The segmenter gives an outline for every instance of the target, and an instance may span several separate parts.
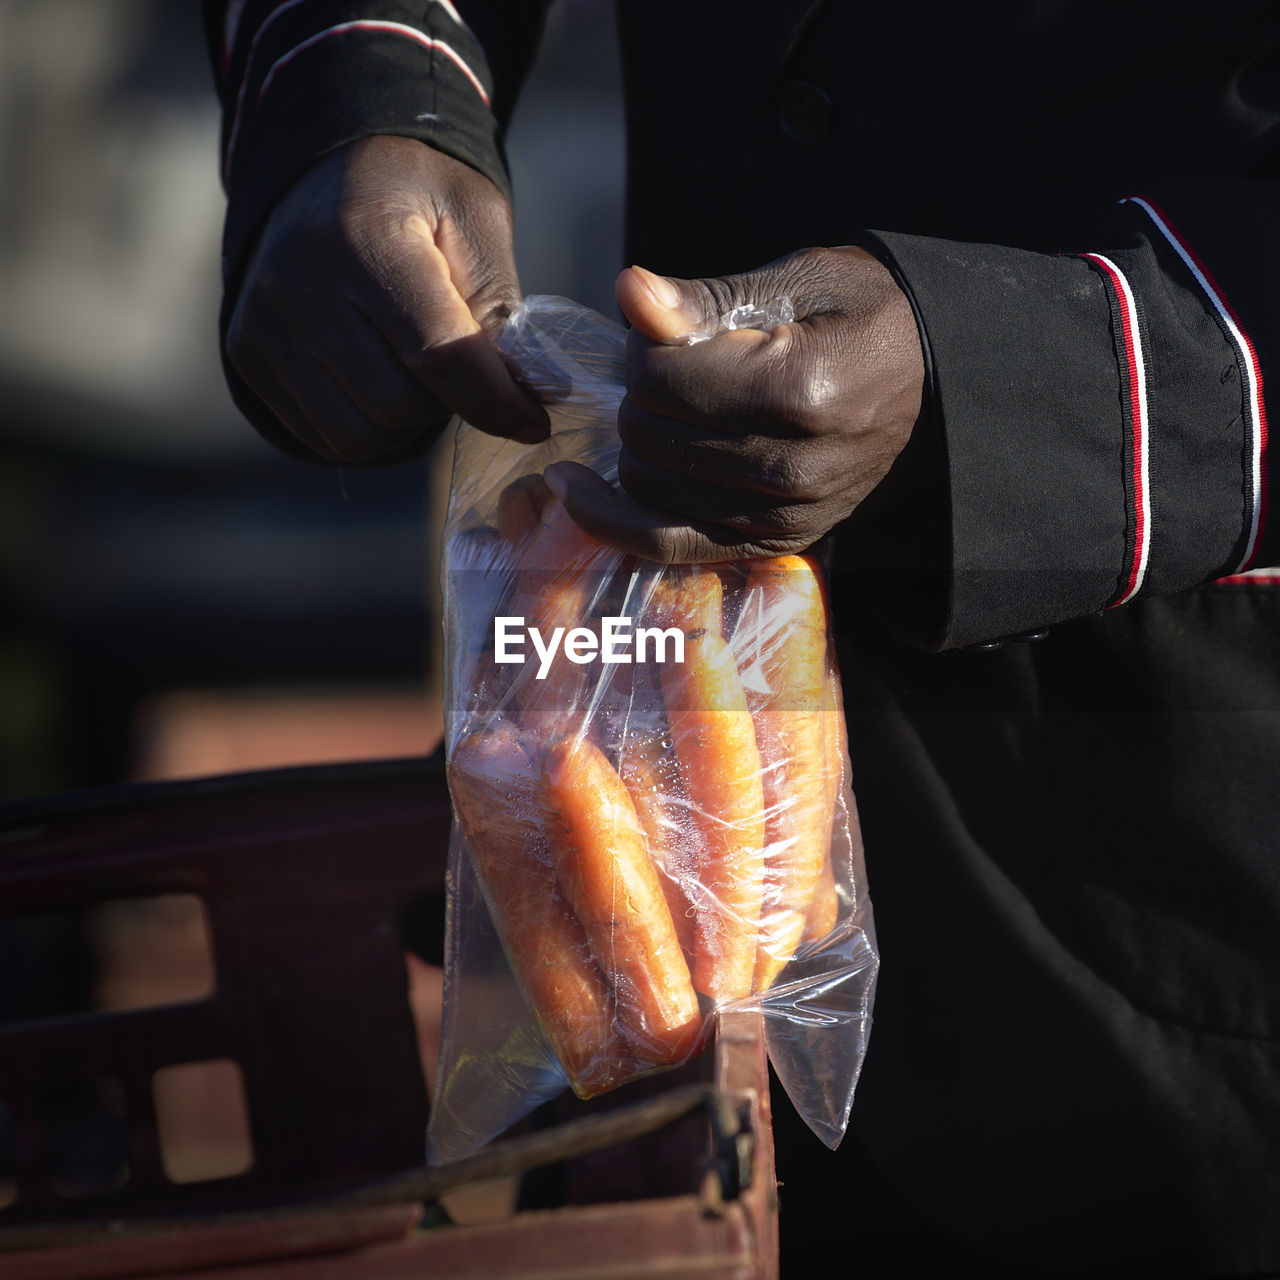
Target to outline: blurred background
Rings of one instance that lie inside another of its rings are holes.
[[[273,452],[236,413],[221,379],[216,329],[223,194],[218,184],[218,113],[196,0],[0,0],[0,802],[131,781],[202,776],[308,763],[428,754],[440,743],[436,532],[447,490],[447,453],[392,469],[343,471],[293,462]],[[621,258],[622,129],[612,20],[607,0],[559,0],[510,142],[521,280],[527,292],[564,294],[613,314],[612,282]],[[0,1028],[87,1010],[113,1011],[201,999],[216,982],[201,900],[172,896],[102,903],[64,917],[6,919],[0,900]],[[182,1181],[234,1174],[253,1161],[233,1062],[198,1062],[156,1072],[152,1087],[170,1177]],[[118,1081],[95,1077],[47,1099],[42,1137],[66,1195],[117,1188],[129,1169]],[[408,951],[409,992],[425,1071],[433,1067],[441,972]],[[16,1201],[10,1120],[0,1097],[0,1210]]]
[[[0,0],[0,800],[133,779],[200,775],[315,761],[428,753],[442,733],[433,677],[438,641],[431,601],[438,564],[432,530],[444,498],[446,458],[375,471],[336,471],[276,456],[238,416],[221,381],[216,338],[222,193],[217,182],[218,116],[196,0]],[[525,291],[564,294],[613,314],[612,282],[621,254],[622,130],[612,20],[608,0],[559,0],[509,142],[516,197],[517,255]]]

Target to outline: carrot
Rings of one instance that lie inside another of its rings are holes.
[[[790,959],[804,936],[810,904],[827,864],[835,797],[828,754],[827,612],[824,588],[816,566],[806,557],[786,556],[754,563],[748,575],[736,644],[747,673],[745,680],[760,747],[765,801],[766,889],[754,983],[757,991],[767,990]]]
[[[843,703],[839,677],[834,664],[829,664],[826,683],[826,699],[823,712],[824,754],[828,787],[827,803],[834,822],[845,780],[845,747],[846,739]],[[832,849],[829,842],[827,857],[807,910],[803,942],[814,942],[826,937],[836,925],[841,907],[832,862]],[[829,839],[835,840],[833,830]]]
[[[694,630],[686,636],[683,662],[669,662],[662,667],[661,680],[672,740],[692,818],[697,825],[703,847],[699,872],[701,897],[695,922],[694,985],[699,992],[716,1000],[738,998],[751,992],[763,892],[764,854],[764,805],[760,760],[753,723],[732,651],[720,637],[707,630]]]
[[[456,745],[448,764],[449,784],[457,814],[514,971],[576,1094],[586,1099],[614,1088],[635,1071],[632,1052],[614,1026],[616,1001],[590,951],[585,932],[560,891],[545,842],[539,783],[530,755],[520,737],[510,727],[473,732]]]
[[[599,570],[607,561],[607,553],[576,526],[561,503],[549,498],[541,508],[540,522],[528,543],[521,546],[520,561],[508,606],[510,616],[523,617],[527,627],[536,627],[548,644],[559,627],[561,638],[548,670],[538,679],[541,663],[535,652],[528,655],[515,683],[521,722],[544,738],[569,730],[580,715],[589,680],[584,666],[572,661],[564,652],[563,639],[572,629],[586,625]],[[519,527],[515,515],[508,524]],[[525,493],[537,491],[531,485]]]
[[[836,926],[839,917],[840,903],[831,862],[825,864],[806,912],[802,939],[803,943],[816,943],[827,937]]]
[[[645,835],[647,848],[657,867],[682,950],[690,960],[693,954],[696,877],[699,846],[696,827],[690,820],[689,802],[683,787],[662,701],[660,664],[647,662],[619,667],[600,707],[608,727],[604,741],[597,739],[616,762],[616,767],[632,800]]]
[[[589,671],[584,665],[573,662],[564,651],[563,639],[572,629],[584,626],[590,598],[590,586],[583,575],[556,576],[532,588],[529,597],[512,605],[515,616],[524,616],[527,627],[535,627],[549,644],[558,628],[561,636],[548,668],[543,672],[543,663],[536,651],[529,651],[515,679],[515,693],[521,723],[543,739],[570,731],[581,722],[589,688]]]
[[[588,739],[563,738],[547,748],[542,765],[547,800],[551,854],[563,890],[585,932],[593,954],[612,985],[617,999],[620,1027],[642,1064],[654,1066],[678,1064],[693,1053],[702,1031],[701,1013],[656,867],[647,850],[643,829],[624,783],[602,752]]]
[[[665,627],[676,626],[688,633],[700,629],[705,630],[716,636],[722,636],[723,589],[720,577],[713,569],[699,566],[674,566],[664,571],[654,587],[646,610],[658,624]]]
[[[659,871],[661,884],[682,952],[689,958],[694,950],[694,899],[687,887],[692,881],[696,855],[694,837],[688,821],[688,804],[676,770],[667,766],[676,762],[664,760],[656,744],[651,742],[638,747],[629,744],[619,753],[618,770],[634,805],[645,836],[646,846]]]

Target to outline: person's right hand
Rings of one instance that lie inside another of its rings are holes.
[[[531,443],[546,437],[549,428],[545,411],[516,384],[488,336],[522,300],[514,263],[510,207],[492,182],[466,165],[411,138],[377,136],[351,143],[322,158],[296,182],[272,212],[248,266],[227,332],[227,356],[237,373],[289,431],[324,460],[345,464],[370,463],[424,451],[454,412],[485,432]]]

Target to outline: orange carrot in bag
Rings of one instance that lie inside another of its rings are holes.
[[[581,715],[589,675],[584,665],[574,662],[565,651],[565,638],[577,628],[587,626],[592,597],[610,553],[578,529],[559,500],[543,496],[536,483],[507,489],[517,513],[509,513],[508,528],[523,528],[521,521],[526,514],[525,499],[542,503],[535,533],[522,533],[520,559],[508,605],[508,616],[523,618],[525,628],[535,628],[545,644],[556,644],[554,654],[545,663],[533,647],[531,632],[526,642],[524,664],[514,681],[521,722],[544,738],[569,730]]]
[[[838,922],[840,904],[832,866],[829,860],[824,865],[807,910],[801,940],[805,943],[819,942],[830,934]]]
[[[697,868],[700,845],[695,825],[690,821],[690,806],[683,787],[663,704],[658,663],[644,662],[619,668],[614,685],[620,699],[613,720],[618,727],[611,756],[633,802],[645,836],[648,850],[657,867],[683,953],[691,961],[693,955]],[[653,615],[645,617],[646,624],[659,621]]]
[[[825,705],[823,715],[825,757],[828,787],[827,799],[833,825],[839,808],[845,781],[846,732],[842,694],[839,676],[834,664],[830,664],[827,672]],[[840,904],[831,857],[832,850],[829,845],[824,867],[809,904],[803,938],[804,943],[820,941],[835,928],[838,919]],[[834,842],[834,830],[829,839]]]
[[[560,575],[536,575],[544,579],[513,607],[521,609],[527,626],[536,628],[547,643],[560,631],[558,647],[545,666],[539,653],[527,644],[524,665],[516,671],[515,690],[521,723],[543,740],[573,729],[583,718],[589,683],[589,668],[571,660],[564,648],[563,637],[584,624],[590,598],[590,584],[584,574],[568,573]]]
[[[732,650],[720,637],[703,629],[686,635],[683,662],[669,662],[662,668],[662,688],[674,747],[693,822],[697,824],[702,843],[693,976],[696,990],[716,1000],[740,998],[751,993],[764,884],[764,806],[760,759],[753,723]]]
[[[693,956],[695,905],[685,885],[691,880],[696,851],[695,837],[688,822],[688,806],[676,769],[663,769],[654,744],[646,744],[644,748],[627,747],[619,755],[618,770],[634,805],[644,833],[648,850],[658,869],[663,890],[681,949],[687,958]]]
[[[835,797],[830,767],[827,722],[834,709],[828,705],[826,599],[817,566],[805,556],[783,556],[753,564],[748,575],[740,624],[739,655],[753,668],[746,682],[761,753],[765,804],[766,885],[759,952],[754,976],[755,990],[767,991],[804,937],[810,905],[827,865]]]
[[[646,612],[662,627],[675,626],[686,632],[705,630],[718,637],[723,634],[723,587],[721,579],[714,569],[698,566],[673,566],[665,570],[653,589]]]
[[[454,805],[512,967],[575,1092],[584,1099],[608,1091],[623,1082],[635,1069],[633,1054],[614,1026],[616,1000],[591,953],[585,933],[559,887],[544,837],[545,817],[536,769],[520,737],[510,728],[475,731],[460,742],[449,759],[448,774]]]
[[[563,738],[546,749],[542,767],[549,818],[550,847],[559,882],[585,932],[596,960],[612,985],[617,1001],[619,1027],[642,1065],[673,1065],[691,1055],[702,1032],[702,1016],[670,911],[636,811],[622,780],[602,752],[588,739]]]

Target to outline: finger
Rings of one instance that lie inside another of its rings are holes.
[[[291,433],[325,461],[342,465],[360,465],[422,453],[439,432],[439,424],[424,423],[416,432],[390,431],[370,421],[322,363],[301,349],[277,349],[274,358],[266,356],[262,347],[250,346],[242,350],[236,362],[237,371]]]
[[[802,536],[805,525],[817,515],[811,504],[737,486],[729,487],[713,483],[695,474],[680,474],[624,451],[618,458],[619,485],[626,494],[641,504],[662,510],[704,528],[720,527],[734,531],[737,535],[758,538],[782,537],[788,540]]]
[[[626,398],[619,408],[618,423],[623,459],[646,462],[667,475],[686,477],[699,484],[719,486],[729,490],[797,499],[805,498],[803,479],[809,442],[785,440],[745,431],[737,433],[648,412]]]
[[[362,307],[378,326],[407,371],[472,425],[485,432],[530,443],[545,439],[550,431],[546,411],[515,383],[506,365],[492,345],[453,276],[451,264],[425,217],[416,214],[406,219],[397,246],[400,253],[394,265],[393,306],[385,306],[380,296]],[[453,244],[464,289],[479,297],[466,254]],[[499,320],[500,303],[489,306],[476,301],[484,319],[491,325]],[[449,245],[451,234],[442,234]]]
[[[676,281],[656,274],[638,266],[631,266],[621,272],[615,282],[615,295],[623,315],[634,328],[654,341],[664,343],[680,343],[689,336],[715,326],[720,312],[709,311],[709,298],[705,291],[683,290]]]
[[[227,354],[229,363],[247,387],[270,411],[281,424],[319,458],[331,462],[336,461],[323,438],[316,430],[268,356],[266,347],[237,337],[237,323],[234,319],[228,335]]]
[[[301,409],[274,376],[269,376],[258,371],[251,380],[239,366],[236,371],[249,390],[264,404],[279,423],[319,459],[328,462],[337,461],[330,454],[327,446],[322,438],[314,429]]]
[[[448,265],[450,280],[481,329],[492,336],[523,301],[513,256],[510,211],[504,202],[462,200],[456,203],[453,212],[444,214],[435,228],[433,239]]]
[[[409,374],[363,315],[349,307],[341,307],[332,323],[320,333],[295,321],[276,319],[277,311],[260,306],[239,308],[228,336],[228,353],[238,372],[288,429],[323,458],[353,464],[383,460],[392,455],[416,456],[421,441],[434,439],[452,414],[448,406]],[[325,442],[326,433],[341,441],[341,460]],[[282,343],[277,336],[284,331],[302,334],[294,343]],[[334,396],[331,385],[336,382],[343,395]],[[322,345],[308,351],[308,344],[318,339]]]
[[[647,410],[730,432],[751,431],[775,434],[788,428],[803,358],[799,334],[789,330],[772,334],[750,331],[732,332],[695,346],[674,347],[653,342],[633,330],[628,339],[626,382],[627,398]]]
[[[369,464],[404,457],[410,452],[423,453],[441,429],[439,424],[424,428],[413,436],[401,430],[388,431],[371,422],[324,367],[311,360],[310,376],[298,395],[299,405],[307,415],[313,428],[323,441],[332,460],[345,465]]]
[[[722,333],[722,318],[741,307],[760,307],[807,287],[804,271],[797,267],[798,254],[749,272],[714,278],[685,279],[662,276],[636,265],[622,270],[615,282],[615,295],[624,316],[633,327],[651,339],[661,343],[686,345],[692,340],[705,339]]]
[[[409,373],[382,336],[363,315],[358,315],[359,323],[331,329],[333,343],[315,354],[316,361],[329,373],[372,426],[382,433],[414,438],[428,427],[442,429],[452,415],[452,410],[443,399]]]
[[[548,484],[564,504],[575,523],[594,539],[624,552],[657,563],[710,563],[772,555],[802,549],[784,540],[753,539],[726,528],[687,521],[639,502],[628,494],[613,488],[594,472],[576,463],[562,462],[549,467],[544,474]]]
[[[628,344],[627,390],[630,397],[648,409],[730,429],[746,422],[755,430],[766,431],[770,422],[804,435],[819,430],[850,380],[850,369],[865,369],[878,363],[875,341],[880,327],[866,323],[887,290],[900,294],[885,270],[861,249],[801,251],[746,273],[717,278],[685,279],[658,276],[640,267],[627,268],[615,282],[619,305],[633,326]],[[783,296],[792,301],[795,320],[768,330],[738,329],[720,332],[721,318],[740,308],[763,306]],[[673,345],[691,331],[714,338],[691,345]]]
[[[852,343],[835,316],[815,316],[805,321],[784,324],[769,332],[747,330],[727,332],[711,341],[685,347],[665,346],[632,331],[628,339],[626,383],[627,399],[648,411],[731,433],[747,432],[782,439],[809,439],[831,430],[833,417],[840,422],[859,415],[864,397],[850,395],[852,386],[863,387],[876,366],[874,360]]]
[[[410,373],[447,404],[466,422],[487,434],[527,444],[534,444],[546,439],[550,433],[550,422],[545,409],[513,381],[507,366],[484,334],[476,332],[432,347],[419,355],[416,366],[410,366]]]

